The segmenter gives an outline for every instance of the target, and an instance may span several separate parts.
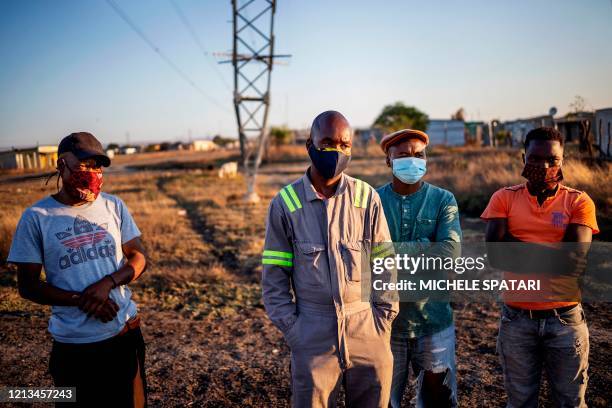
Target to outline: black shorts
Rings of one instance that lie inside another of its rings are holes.
[[[130,329],[125,333],[100,342],[81,344],[53,342],[49,365],[49,369],[56,387],[76,387],[76,403],[56,404],[56,406],[79,407],[132,407],[137,404],[133,401],[143,401],[146,407],[146,383],[144,366],[145,348],[144,340],[140,328]]]

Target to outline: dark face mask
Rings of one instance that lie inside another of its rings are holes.
[[[344,171],[347,167],[352,157],[343,153],[336,149],[326,148],[319,149],[312,145],[307,149],[312,162],[312,163],[319,173],[326,179],[332,179]]]
[[[523,171],[522,176],[527,179],[531,186],[537,190],[550,190],[554,188],[559,181],[563,180],[563,175],[560,166],[543,167],[528,163],[526,163]]]

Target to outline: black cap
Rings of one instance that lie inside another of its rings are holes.
[[[58,147],[58,154],[61,155],[62,153],[69,152],[73,153],[79,160],[94,158],[99,161],[102,166],[106,167],[110,166],[111,161],[104,150],[102,145],[91,133],[85,132],[76,132],[78,133],[73,133],[63,138]]]

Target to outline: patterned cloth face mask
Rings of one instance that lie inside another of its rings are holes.
[[[563,176],[561,166],[557,165],[556,166],[544,167],[529,163],[526,163],[522,173],[522,177],[526,178],[532,187],[537,190],[550,190],[554,188],[559,181],[563,180]]]
[[[98,196],[100,194],[103,183],[103,175],[101,169],[81,170],[72,170],[66,164],[66,168],[70,171],[70,175],[67,180],[64,181],[64,187],[69,195],[80,200],[91,202],[95,200]]]

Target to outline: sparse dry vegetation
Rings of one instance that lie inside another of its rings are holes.
[[[523,166],[520,150],[502,150],[475,148],[465,148],[443,149],[439,148],[432,150],[429,154],[428,168],[425,180],[453,192],[458,202],[461,214],[477,218],[481,214],[493,193],[501,187],[519,184],[526,180],[520,176]],[[607,241],[612,240],[612,166],[608,163],[602,163],[591,167],[571,156],[563,164],[564,184],[570,187],[586,191],[596,204],[598,221],[602,232],[598,238]],[[390,181],[390,170],[384,171],[384,163],[381,159],[379,165],[357,160],[360,165],[351,167],[351,171],[358,177],[362,177],[375,187]]]
[[[259,193],[263,199],[258,205],[247,205],[242,200],[246,184],[242,178],[218,180],[215,169],[221,161],[231,159],[232,155],[214,155],[209,161],[193,154],[192,160],[163,158],[137,164],[137,170],[126,170],[107,174],[104,190],[120,197],[126,202],[142,232],[151,267],[132,289],[143,319],[143,332],[148,343],[147,366],[151,406],[289,406],[289,352],[280,334],[265,316],[260,297],[260,261],[268,202],[281,186],[300,176],[305,170],[307,155],[303,146],[279,146],[272,149],[259,177]],[[0,340],[3,350],[0,360],[0,385],[52,385],[47,370],[50,337],[46,332],[47,308],[22,300],[17,293],[15,271],[2,264],[0,274]],[[520,175],[520,151],[473,149],[436,149],[431,152],[427,180],[454,191],[464,216],[464,230],[471,230],[473,236],[482,239],[482,225],[476,218],[487,203],[491,193],[501,186],[522,182]],[[488,304],[456,305],[460,404],[464,406],[500,406],[503,402],[503,387],[495,350],[497,306]],[[608,406],[611,400],[608,389],[612,381],[612,373],[608,366],[610,315],[608,305],[587,305],[590,321],[592,356],[588,397],[591,406]],[[54,182],[44,187],[44,178],[0,183],[0,255],[4,261],[18,218],[25,207],[55,190]],[[597,203],[600,223],[609,230],[612,182],[609,167],[590,168],[579,162],[569,160],[564,169],[568,185],[586,190]],[[379,148],[371,145],[367,151],[359,148],[348,172],[378,187],[391,178]],[[543,395],[543,406],[550,406]]]

